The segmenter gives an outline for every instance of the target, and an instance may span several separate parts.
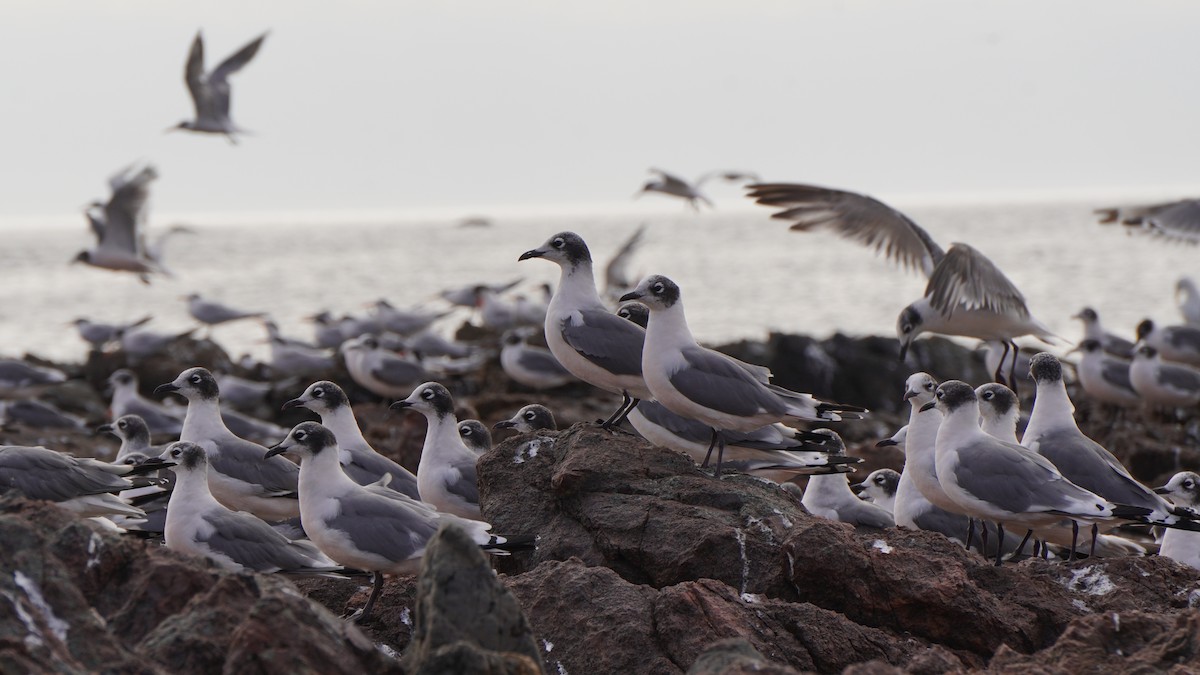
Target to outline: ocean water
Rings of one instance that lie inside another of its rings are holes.
[[[194,292],[242,308],[269,312],[287,334],[310,338],[313,327],[303,318],[321,310],[362,314],[367,304],[384,297],[397,306],[440,306],[437,291],[466,284],[524,279],[516,290],[534,293],[536,285],[557,280],[557,266],[542,260],[517,261],[518,256],[560,230],[576,230],[590,245],[598,273],[623,240],[643,221],[649,229],[633,265],[639,273],[662,273],[679,282],[691,328],[699,339],[714,344],[743,338],[760,339],[773,330],[822,336],[834,333],[893,335],[897,312],[923,293],[925,280],[855,244],[824,233],[793,233],[762,209],[646,217],[598,216],[503,218],[490,227],[465,228],[448,221],[414,221],[389,224],[193,225],[197,233],[174,238],[165,258],[177,275],[145,285],[132,276],[67,263],[89,240],[85,227],[10,227],[4,230],[0,262],[0,355],[34,354],[67,362],[84,359],[86,347],[69,322],[80,316],[102,321],[128,320],[150,314],[154,330],[183,330],[193,325],[181,296]],[[955,241],[967,241],[993,259],[1023,292],[1034,315],[1073,343],[1081,327],[1069,317],[1087,304],[1097,308],[1107,329],[1130,334],[1141,318],[1177,323],[1173,292],[1176,279],[1199,271],[1200,249],[1125,234],[1115,227],[1098,225],[1088,204],[905,206],[904,210],[945,248]],[[233,355],[265,356],[264,329],[256,321],[217,326],[212,336]],[[447,335],[467,316],[465,310],[438,324]]]

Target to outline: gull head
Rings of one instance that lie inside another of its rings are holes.
[[[299,456],[302,462],[315,456],[325,450],[336,447],[336,439],[331,431],[318,422],[306,421],[295,426],[284,440],[270,448],[265,455],[264,459],[287,452]]]
[[[1100,341],[1093,339],[1086,339],[1081,341],[1077,348],[1078,350],[1089,354],[1102,352],[1102,346]]]
[[[477,452],[483,452],[491,449],[492,443],[491,434],[483,423],[477,420],[466,420],[459,423],[458,427],[458,431],[460,438],[467,447]]]
[[[215,401],[219,398],[219,389],[215,377],[206,369],[202,367],[194,367],[184,371],[172,382],[160,385],[155,389],[154,394],[175,393],[184,397],[190,402],[198,400]]]
[[[556,263],[563,267],[568,268],[581,264],[592,262],[589,249],[583,239],[574,232],[565,231],[554,235],[538,248],[527,251],[519,257],[518,262],[532,258],[543,258]]]
[[[1098,314],[1092,307],[1085,307],[1076,314],[1071,317],[1082,321],[1086,324],[1091,324],[1098,321]]]
[[[1137,325],[1136,334],[1138,340],[1143,340],[1154,331],[1155,326],[1152,320],[1147,318],[1142,321]]]
[[[310,385],[300,397],[288,401],[283,404],[282,409],[289,409],[299,407],[303,407],[320,414],[330,412],[348,404],[348,398],[342,389],[334,383],[329,381],[319,381]]]
[[[123,387],[136,387],[138,382],[137,377],[133,371],[123,368],[115,371],[110,375],[106,381],[110,388]]]
[[[896,329],[898,339],[900,343],[900,360],[904,361],[911,343],[923,330],[923,317],[915,305],[909,305],[900,314],[897,320]]]
[[[935,378],[924,372],[917,372],[908,377],[905,384],[905,390],[901,400],[908,401],[916,401],[915,405],[919,407],[934,400],[934,393],[938,384]]]
[[[632,301],[623,303],[618,309],[616,315],[630,321],[644,328],[647,326],[649,317],[649,308],[641,302]]]
[[[646,306],[651,313],[672,307],[680,301],[681,295],[678,285],[668,278],[660,275],[651,275],[642,280],[634,289],[620,298],[620,302],[625,302],[635,300]]]
[[[168,465],[175,465],[174,471],[178,474],[184,474],[194,472],[206,472],[208,464],[207,456],[205,450],[197,444],[186,441],[177,441],[168,445],[156,459],[161,461]]]
[[[934,402],[924,406],[922,410],[930,409],[935,406],[944,414],[948,415],[959,409],[969,405],[977,405],[977,397],[974,389],[966,383],[958,380],[951,380],[941,384],[936,390]]]
[[[852,490],[861,497],[866,497],[875,502],[886,501],[895,497],[901,475],[892,469],[880,469],[869,474],[863,482],[852,485]]]
[[[406,399],[394,403],[390,406],[390,410],[402,410],[408,408],[421,412],[428,418],[454,416],[454,401],[448,389],[437,382],[428,382],[418,386]]]
[[[1200,504],[1200,476],[1193,472],[1187,471],[1177,473],[1163,486],[1155,489],[1154,492],[1165,496],[1178,506],[1193,507]]]
[[[124,440],[142,438],[148,442],[150,438],[150,433],[147,425],[143,418],[135,414],[129,414],[119,417],[110,424],[102,425],[95,430],[99,433],[104,432],[111,433]]]
[[[527,433],[542,429],[548,429],[553,430],[557,428],[552,412],[547,408],[539,404],[531,404],[523,407],[510,419],[498,422],[494,425],[494,429],[512,428],[521,433]]]
[[[1011,416],[1015,417],[1019,412],[1019,402],[1015,393],[1006,386],[996,383],[989,383],[978,387],[975,391],[980,404],[981,415],[990,420],[1001,420]]]
[[[1030,377],[1038,384],[1049,384],[1063,381],[1063,373],[1061,364],[1057,357],[1047,352],[1041,352],[1032,358],[1030,364]]]

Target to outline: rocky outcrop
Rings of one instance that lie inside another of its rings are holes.
[[[305,598],[284,578],[223,572],[160,547],[110,533],[51,504],[4,497],[0,504],[0,593],[0,669],[6,672],[273,673],[316,672],[328,673],[399,672],[398,663],[381,653],[361,632]]]

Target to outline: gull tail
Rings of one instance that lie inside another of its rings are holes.
[[[497,555],[508,555],[514,552],[523,551],[530,551],[536,548],[537,535],[490,535],[487,542],[479,545],[486,552]]]
[[[1114,518],[1130,520],[1146,523],[1151,523],[1151,519],[1147,518],[1153,511],[1152,509],[1124,504],[1113,504],[1111,508]]]

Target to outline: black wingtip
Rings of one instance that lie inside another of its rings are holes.
[[[493,535],[488,544],[483,545],[484,550],[496,550],[508,552],[528,551],[536,549],[537,535]]]

